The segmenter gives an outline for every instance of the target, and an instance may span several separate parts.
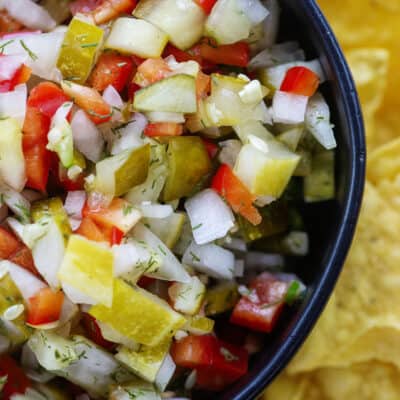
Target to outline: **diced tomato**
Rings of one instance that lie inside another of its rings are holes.
[[[209,15],[217,0],[195,0],[195,1],[203,10],[207,15]]]
[[[136,6],[136,0],[76,0],[70,4],[70,8],[73,15],[78,13],[82,13],[87,14],[92,17],[94,22],[97,24],[103,24],[117,17],[122,13],[126,13],[130,14]]]
[[[251,293],[247,296],[243,296],[236,305],[232,313],[230,322],[246,327],[252,330],[264,332],[268,333],[272,331],[284,307],[284,301],[288,287],[288,283],[280,280],[270,273],[263,273],[254,280],[249,286]]]
[[[11,233],[2,227],[0,227],[0,259],[7,259],[13,255],[20,247],[20,243],[16,237]]]
[[[134,82],[130,82],[128,85],[128,97],[131,102],[133,102],[134,98],[136,92],[142,88]]]
[[[318,75],[311,70],[305,67],[297,66],[298,67],[293,67],[288,70],[280,88],[281,91],[292,93],[309,97],[313,96],[318,88],[320,81]]]
[[[60,106],[71,99],[62,91],[62,89],[55,84],[51,82],[42,82],[32,89],[29,96],[28,101],[28,106],[36,108],[47,117],[52,118]]]
[[[241,215],[254,225],[261,224],[262,218],[257,209],[253,204],[255,198],[241,181],[236,176],[228,165],[222,164],[213,179],[211,187],[218,192],[221,196],[225,198],[235,212]]]
[[[114,225],[111,231],[111,237],[110,244],[113,245],[117,245],[121,244],[124,234],[124,233],[116,227]]]
[[[27,182],[26,186],[36,190],[45,191],[48,181],[50,162],[50,152],[46,149],[47,141],[47,136],[50,125],[50,118],[41,112],[36,108],[28,106],[23,129],[23,149],[26,166]]]
[[[19,22],[10,16],[8,12],[5,10],[1,10],[0,13],[0,32],[3,33],[8,33],[20,31],[24,28],[24,25],[23,25]]]
[[[41,276],[40,275],[35,266],[31,251],[28,247],[21,243],[19,248],[13,255],[9,257],[9,261],[10,261],[24,268],[29,271],[33,274],[37,276]]]
[[[90,240],[92,240],[98,242],[108,242],[108,239],[101,228],[90,218],[86,217],[87,218],[83,218],[79,227],[76,231],[75,233],[79,234],[85,237]]]
[[[241,67],[245,67],[248,65],[250,58],[250,50],[249,45],[245,42],[239,42],[232,44],[217,46],[210,44],[210,40],[204,41],[198,45],[201,57],[216,64],[221,64]]]
[[[84,190],[84,177],[85,179],[84,173],[79,174],[79,175],[76,179],[72,180],[68,177],[68,173],[67,169],[58,161],[58,178],[59,184],[65,191],[69,191]]]
[[[92,219],[103,231],[109,232],[107,236],[109,239],[112,235],[111,234],[112,229],[115,227],[119,229],[123,232],[125,227],[124,221],[126,218],[126,210],[131,210],[132,208],[131,204],[125,200],[120,198],[114,198],[110,204],[107,208],[90,209],[87,203],[85,205],[82,211],[83,217],[88,217]]]
[[[91,120],[96,124],[99,124],[107,122],[111,119],[112,114],[112,110],[109,104],[107,104],[98,91],[92,88],[74,83],[69,82],[62,86],[66,94],[72,98],[73,98],[74,102],[86,112]]]
[[[197,370],[197,376],[196,385],[200,388],[208,390],[221,390],[225,387],[246,374],[248,367],[248,355],[246,350],[221,341],[212,335],[196,336],[190,335],[172,344],[171,354],[176,364],[183,367]]]
[[[147,86],[166,77],[171,71],[168,65],[163,59],[159,58],[149,58],[138,66],[136,74],[134,78],[134,82],[142,87]]]
[[[204,145],[211,160],[213,158],[217,155],[219,149],[218,145],[217,145],[211,141],[206,139],[202,139]]]
[[[143,63],[145,60],[145,59],[133,54],[132,56],[131,54],[131,58],[133,62],[136,67]]]
[[[168,122],[162,122],[158,123],[152,123],[147,125],[144,131],[144,134],[149,137],[170,136],[179,136],[183,134],[183,126],[180,124]]]
[[[0,82],[0,93],[2,93],[14,90],[15,87],[20,84],[26,83],[29,79],[31,75],[32,71],[30,68],[23,64],[18,68],[16,69],[14,75],[8,80],[4,80]],[[7,61],[6,56],[0,54],[0,58],[3,62],[7,63]]]
[[[28,313],[26,321],[28,324],[36,326],[51,323],[59,320],[64,299],[64,295],[62,291],[55,292],[50,288],[43,288],[34,296],[29,299],[28,304]]]
[[[197,99],[202,99],[206,97],[207,97],[210,92],[211,88],[211,78],[210,76],[205,74],[201,71],[198,72],[196,79],[196,93]]]
[[[144,288],[148,287],[150,284],[154,283],[156,279],[151,277],[143,276],[142,275],[137,283],[137,284],[139,287]]]
[[[99,326],[95,318],[90,315],[91,314],[86,313],[82,313],[82,323],[90,339],[98,345],[108,350],[111,350],[115,348],[115,344],[105,339],[102,334]]]
[[[27,389],[31,386],[31,382],[23,370],[19,367],[14,359],[8,355],[0,355],[0,377],[6,377],[6,381],[3,388],[1,392],[1,398],[4,400],[10,400],[13,395],[20,394],[24,394]]]
[[[133,62],[131,57],[110,53],[103,53],[99,58],[96,65],[89,78],[89,85],[101,92],[111,85],[120,93],[127,83],[133,72]]]

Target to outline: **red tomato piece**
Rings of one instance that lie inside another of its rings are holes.
[[[255,198],[241,181],[236,176],[228,165],[222,164],[213,179],[211,187],[219,193],[223,197],[224,197],[235,212],[241,215],[254,225],[261,224],[262,218],[256,207],[252,206]]]
[[[243,296],[236,305],[232,313],[230,321],[235,324],[243,326],[253,330],[268,333],[272,331],[284,307],[284,302],[288,287],[288,283],[280,280],[270,273],[263,273],[254,280],[250,285],[251,294],[247,296]]]
[[[162,122],[158,123],[152,123],[147,125],[144,131],[144,134],[149,137],[170,136],[179,136],[183,134],[183,126],[180,124],[168,122]]]
[[[135,94],[137,91],[141,89],[141,87],[135,83],[134,82],[130,82],[128,85],[128,96],[129,100],[133,103]]]
[[[13,234],[2,227],[0,227],[0,259],[7,259],[17,252],[20,247],[20,243],[16,237]]]
[[[134,78],[134,82],[142,87],[147,86],[166,77],[171,71],[168,65],[163,59],[159,58],[149,58],[139,65],[137,69],[137,72]]]
[[[131,57],[110,53],[103,53],[99,58],[96,65],[89,78],[89,84],[95,89],[101,92],[111,85],[120,93],[127,83],[133,72],[133,62]]]
[[[250,50],[249,45],[245,42],[239,42],[232,44],[216,46],[208,41],[204,41],[198,45],[201,57],[216,64],[221,64],[241,67],[245,67],[248,65],[250,58]]]
[[[10,400],[13,395],[18,394],[24,394],[27,389],[32,385],[30,380],[25,374],[25,373],[17,364],[15,360],[11,357],[7,355],[0,355],[0,377],[7,377],[6,382],[2,390],[1,395],[2,400]]]
[[[60,106],[71,99],[55,84],[51,82],[42,82],[32,89],[29,96],[28,101],[28,106],[36,108],[47,117],[52,118]]]
[[[95,318],[90,315],[91,314],[86,313],[82,313],[82,323],[89,337],[93,342],[102,347],[108,350],[114,350],[115,344],[105,339],[102,334],[99,326]]]
[[[111,119],[112,114],[112,110],[109,104],[106,103],[98,91],[92,88],[77,84],[76,83],[68,82],[63,85],[64,92],[69,96],[74,99],[74,102],[86,112],[91,120],[96,124],[99,124],[107,122]]]
[[[211,141],[206,139],[202,139],[204,145],[211,160],[213,158],[217,155],[219,149],[218,145],[217,145]]]
[[[79,227],[76,231],[75,233],[79,234],[85,237],[90,240],[92,240],[98,242],[108,242],[108,239],[101,228],[90,218],[88,217],[84,217],[86,218],[83,218]]]
[[[212,335],[196,336],[189,335],[181,340],[174,343],[171,350],[171,354],[175,362],[179,366],[197,370],[197,377],[196,384],[198,388],[209,390],[221,390],[241,377],[248,371],[248,354],[244,349],[221,341]]]
[[[60,291],[55,292],[50,288],[43,288],[34,296],[29,299],[28,309],[28,313],[26,321],[29,324],[35,326],[51,323],[59,320],[64,299],[64,294]]]
[[[9,257],[9,261],[10,261],[24,268],[33,274],[39,277],[40,277],[40,275],[35,266],[31,251],[28,247],[21,243],[19,248],[13,255]]]
[[[281,85],[280,90],[282,91],[309,97],[313,96],[317,90],[320,82],[319,76],[311,70],[305,67],[298,66],[289,69]]]
[[[209,15],[216,2],[216,0],[195,0],[195,1],[203,10],[207,15]]]
[[[211,78],[210,76],[205,74],[201,71],[198,72],[196,79],[196,93],[197,99],[202,99],[208,96],[210,92],[211,88]]]
[[[113,245],[117,245],[121,244],[124,234],[123,232],[116,227],[114,226],[111,231],[111,235],[110,244]]]
[[[137,283],[138,286],[142,288],[146,288],[147,287],[151,284],[155,282],[156,279],[154,278],[149,277],[145,276],[142,276]]]

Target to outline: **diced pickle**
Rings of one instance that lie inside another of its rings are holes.
[[[283,201],[276,201],[265,207],[258,210],[262,216],[262,220],[261,224],[254,226],[242,217],[238,216],[238,223],[243,237],[246,242],[251,242],[263,238],[287,231],[288,225],[288,210],[287,203]]]
[[[115,196],[120,196],[126,193],[133,187],[142,183],[146,180],[148,174],[150,159],[150,145],[148,144],[132,150],[127,150],[114,156],[104,159],[96,164],[96,181],[97,189],[103,193]]]
[[[284,255],[293,256],[303,256],[308,253],[308,249],[309,241],[308,236],[306,232],[298,231],[293,231],[287,234],[281,234],[272,236],[261,240],[254,245],[254,248],[260,250],[270,253],[276,253]]]
[[[107,324],[117,331],[138,343],[150,346],[156,346],[171,338],[186,322],[185,318],[171,309],[167,303],[156,296],[139,288],[133,288],[121,280],[117,279],[114,282],[114,293],[113,302],[111,308],[101,305],[96,305],[89,310],[89,313],[98,320]]]
[[[335,194],[335,190],[334,151],[324,151],[313,154],[312,166],[312,170],[310,174],[304,178],[304,197],[306,202],[314,202],[330,200],[334,198]]]
[[[163,197],[164,201],[169,201],[185,197],[190,195],[195,187],[205,175],[211,171],[211,163],[205,147],[200,137],[184,136],[182,137],[172,137],[167,140],[168,146],[167,156],[169,168],[169,174],[166,181],[163,193]]]
[[[57,63],[57,66],[65,79],[81,84],[85,82],[89,75],[95,60],[97,52],[102,43],[104,33],[102,29],[78,18],[74,17],[70,23],[63,42]]]
[[[8,272],[0,281],[0,315],[3,315],[4,311],[8,308],[14,305],[19,304],[23,304],[24,301],[18,289],[11,278]]]
[[[140,377],[149,382],[154,382],[164,359],[168,353],[171,341],[170,339],[156,346],[146,346],[144,345],[140,346],[138,350],[132,350],[126,347],[121,347],[115,357],[120,362],[127,367],[127,368]]]
[[[186,330],[191,333],[197,335],[204,335],[212,332],[215,324],[214,320],[209,318],[200,316],[201,315],[197,315],[190,318],[188,319],[187,323],[184,328],[184,330]]]
[[[312,165],[312,155],[309,151],[301,149],[300,149],[295,153],[297,154],[301,157],[299,162],[294,172],[294,176],[301,176],[305,177],[311,173]]]
[[[233,282],[226,282],[218,285],[208,290],[207,290],[205,298],[205,313],[207,316],[211,316],[223,313],[233,309],[240,297],[238,290],[237,284]]]

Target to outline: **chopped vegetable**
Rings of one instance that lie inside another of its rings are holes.
[[[305,96],[309,97],[313,96],[318,88],[319,84],[319,78],[317,74],[311,70],[307,68],[300,66],[291,68],[287,72],[285,78],[281,85],[280,90],[282,91]]]

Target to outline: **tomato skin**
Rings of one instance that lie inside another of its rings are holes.
[[[171,71],[168,65],[163,59],[159,58],[149,58],[140,64],[137,68],[137,72],[134,78],[134,83],[135,83],[142,87],[147,86],[160,80],[166,77]]]
[[[0,227],[0,259],[7,259],[17,252],[20,247],[20,243],[14,235],[2,227]]]
[[[71,99],[55,84],[51,82],[42,82],[32,89],[29,96],[28,101],[28,106],[31,107],[37,108],[41,113],[50,118],[52,118],[60,106]]]
[[[246,327],[252,330],[269,333],[273,330],[285,304],[284,300],[288,287],[288,283],[279,280],[270,273],[263,273],[254,280],[249,286],[253,293],[248,297],[243,296],[236,305],[233,311],[230,319],[231,323]]]
[[[205,74],[201,71],[198,72],[196,79],[196,95],[198,100],[202,99],[208,96],[211,90],[211,78],[210,76]]]
[[[8,34],[8,33],[21,31],[24,27],[25,26],[10,16],[8,12],[5,10],[1,10],[0,13],[0,32]]]
[[[103,53],[99,58],[96,65],[89,78],[89,85],[101,92],[105,90],[110,84],[120,93],[127,83],[133,72],[133,60],[129,57],[111,53]]]
[[[97,323],[96,319],[87,313],[82,313],[82,322],[85,329],[89,337],[93,342],[107,350],[112,350],[115,348],[115,344],[105,339],[102,335],[100,328]]]
[[[30,68],[23,64],[15,73],[11,80],[5,80],[0,82],[0,93],[3,93],[14,90],[17,85],[25,83],[28,81],[31,75],[32,71]]]
[[[113,245],[117,245],[121,244],[122,241],[124,236],[124,233],[120,230],[117,227],[113,226],[111,232],[110,244]]]
[[[76,233],[81,235],[85,237],[90,240],[92,240],[98,242],[108,242],[108,240],[106,236],[103,232],[91,218],[87,217],[83,218],[79,227],[75,232]]]
[[[216,0],[195,0],[195,1],[203,10],[207,15],[209,15],[216,2]]]
[[[33,274],[39,277],[40,277],[40,275],[35,266],[31,251],[28,247],[21,243],[19,248],[13,255],[9,257],[9,261],[14,263],[18,265],[27,270]]]
[[[196,384],[198,388],[217,391],[221,390],[245,374],[248,369],[248,354],[244,349],[221,341],[214,336],[210,335],[196,336],[190,335],[172,344],[171,353],[175,363],[179,366],[197,370],[197,376]]]
[[[211,62],[215,64],[221,64],[242,67],[247,67],[250,59],[250,49],[248,44],[244,42],[238,42],[233,44],[217,46],[212,45],[208,42],[204,41],[198,45],[199,51],[202,58]]]
[[[9,356],[4,354],[0,356],[0,376],[3,377],[7,376],[7,380],[2,390],[1,395],[3,400],[10,400],[13,395],[18,394],[24,394],[27,389],[33,385],[27,376],[26,376],[24,371],[19,367],[14,359]]]
[[[213,142],[210,140],[206,139],[202,139],[204,145],[211,160],[212,159],[217,155],[219,149],[218,145]]]
[[[50,288],[44,288],[34,296],[29,299],[28,313],[27,317],[26,322],[31,325],[36,326],[53,322],[58,321],[60,317],[62,307],[64,300],[64,294],[60,291],[55,292]]]
[[[286,92],[294,94],[301,95],[309,97],[313,96],[317,90],[320,82],[319,76],[311,70],[305,67],[298,66],[289,69],[281,85],[280,90]]]
[[[252,206],[256,196],[253,196],[244,184],[236,177],[231,169],[227,164],[221,165],[213,179],[211,187],[223,197],[225,198],[235,212],[241,215],[254,225],[258,225],[262,220],[262,218],[256,207]]]
[[[183,128],[181,124],[174,123],[168,122],[162,122],[158,123],[152,123],[147,125],[144,131],[144,135],[148,136],[148,137],[171,136],[179,136],[183,134]]]
[[[154,283],[156,279],[151,277],[143,276],[142,275],[137,283],[137,284],[139,287],[144,288],[148,287],[150,284]]]

